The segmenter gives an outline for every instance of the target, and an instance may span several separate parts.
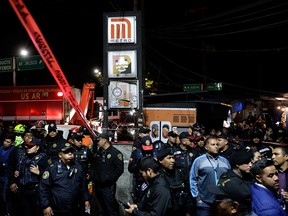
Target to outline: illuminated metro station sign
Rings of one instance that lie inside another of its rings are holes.
[[[136,16],[129,16],[125,17],[108,17],[108,43],[131,43],[136,44]]]

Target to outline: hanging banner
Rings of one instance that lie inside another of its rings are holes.
[[[42,33],[38,27],[32,16],[25,5],[22,0],[9,0],[9,4],[10,3],[14,11],[17,15],[22,24],[26,30],[34,45],[37,50],[41,56],[47,67],[50,71],[64,95],[75,110],[81,117],[86,127],[90,132],[92,136],[97,137],[96,133],[92,129],[88,121],[80,108],[78,103],[72,90],[53,53],[45,39]]]

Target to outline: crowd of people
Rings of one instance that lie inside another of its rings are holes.
[[[272,132],[278,133],[280,129],[273,129],[269,136],[266,132],[271,127],[264,127],[263,122],[256,125],[256,120],[247,120],[245,125],[232,124],[229,128],[224,127],[219,130],[214,129],[206,130],[204,126],[199,124],[189,125],[186,131],[179,132],[172,130],[167,132],[167,143],[160,140],[152,142],[150,129],[146,127],[139,127],[136,139],[131,139],[131,135],[124,135],[133,141],[127,169],[133,177],[133,187],[130,203],[120,203],[116,196],[117,186],[117,181],[124,172],[124,166],[123,153],[111,143],[111,136],[115,136],[107,131],[100,134],[95,138],[91,137],[89,143],[83,140],[89,136],[88,130],[83,127],[71,129],[67,138],[58,130],[56,124],[43,121],[38,121],[31,125],[20,124],[4,126],[0,120],[0,216],[16,216],[20,215],[35,216],[42,215],[67,216],[96,215],[94,216],[147,215],[167,216],[174,215],[184,216],[235,215],[256,216],[287,215],[288,191],[288,147],[284,142],[286,138],[285,127],[281,128],[281,141],[277,140],[280,136],[272,136]]]
[[[229,128],[224,127],[219,130],[213,129],[206,131],[205,127],[197,123],[193,125],[188,126],[186,131],[179,132],[173,131],[168,131],[167,142],[158,141],[152,142],[149,128],[139,128],[139,139],[134,142],[127,170],[134,175],[132,198],[132,203],[125,210],[128,214],[137,215],[165,215],[202,216],[217,215],[221,216],[236,215],[254,216],[287,215],[288,168],[288,148],[286,130],[283,124],[278,125],[274,128],[265,126],[264,120],[260,121],[249,119],[243,124],[231,124]],[[142,167],[143,160],[148,159],[157,161],[157,168],[151,164]],[[167,205],[167,197],[161,198],[170,187],[170,204]],[[154,186],[160,183],[159,178],[164,178],[163,189],[158,189]]]
[[[88,130],[83,127],[75,128],[70,129],[67,139],[63,137],[63,133],[57,129],[57,125],[53,123],[48,124],[44,121],[38,121],[30,126],[23,124],[9,125],[6,129],[1,126],[0,165],[0,215],[3,216],[53,216],[109,215],[114,216],[119,216],[119,205],[115,196],[117,179],[124,173],[124,167],[123,154],[116,148],[112,146],[107,133],[102,133],[96,138],[90,137],[90,142],[86,142]]]

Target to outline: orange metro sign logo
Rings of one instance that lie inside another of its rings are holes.
[[[136,16],[131,16],[129,17],[108,17],[108,43],[136,43]]]

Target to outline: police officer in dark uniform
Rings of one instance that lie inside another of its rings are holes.
[[[58,155],[59,150],[60,152],[59,146],[60,146],[68,142],[65,138],[64,140],[62,133],[61,133],[57,131],[57,127],[54,123],[48,125],[48,133],[44,140],[43,141],[43,145],[44,151],[50,158],[52,162],[55,162],[59,160]]]
[[[146,157],[142,158],[139,162],[139,171],[144,179],[149,183],[149,185],[141,201],[137,203],[133,204],[128,204],[127,209],[126,207],[124,211],[135,216],[151,215],[164,216],[174,216],[173,212],[170,211],[171,205],[171,196],[169,183],[164,175],[159,172],[160,168],[159,164],[156,159],[150,156],[151,157]]]
[[[142,198],[147,187],[147,183],[143,178],[139,172],[138,163],[140,159],[144,157],[151,156],[155,158],[157,158],[157,150],[154,146],[150,137],[151,136],[144,136],[140,141],[140,147],[132,147],[132,152],[129,159],[128,167],[128,171],[133,174],[133,186],[132,198],[134,202],[135,203],[139,202]]]
[[[173,131],[169,131],[167,135],[168,137],[168,139],[166,143],[165,142],[162,148],[162,149],[171,148],[173,151],[173,153],[177,145],[176,143],[176,139],[178,136],[178,134]]]
[[[10,155],[8,161],[9,159],[8,168],[8,177],[9,175],[8,182],[10,190],[9,197],[10,203],[12,204],[10,208],[11,212],[11,215],[21,215],[22,213],[19,206],[20,203],[18,193],[19,195],[18,191],[19,177],[18,179],[19,171],[19,167],[18,165],[20,160],[26,155],[26,151],[25,144],[31,142],[33,138],[33,135],[31,131],[26,131],[23,137],[23,142],[15,147],[13,151]]]
[[[181,175],[182,184],[184,185],[184,188],[182,196],[183,197],[184,205],[185,206],[187,215],[195,215],[195,201],[192,196],[190,190],[189,178],[190,172],[191,167],[194,159],[193,155],[193,151],[191,147],[190,148],[189,134],[186,132],[182,132],[179,136],[180,140],[180,144],[179,145],[174,153],[175,158],[176,162],[176,169]]]
[[[83,171],[82,166],[74,160],[74,154],[75,150],[71,144],[67,142],[58,146],[60,150],[58,154],[59,160],[49,166],[45,171],[42,176],[40,183],[40,205],[43,210],[44,216],[48,216],[52,215],[57,216],[79,216],[84,215],[85,212],[90,214],[90,195],[88,191],[87,185],[85,183],[85,175]]]
[[[74,153],[75,161],[77,161],[83,168],[83,170],[86,175],[87,180],[91,179],[90,178],[90,170],[91,164],[93,160],[93,154],[91,150],[91,147],[86,146],[82,144],[83,135],[76,133],[75,133],[71,135],[70,143],[71,142],[76,151]]]
[[[98,137],[98,150],[95,155],[94,161],[91,165],[91,177],[94,182],[95,186],[95,194],[99,211],[99,216],[119,216],[119,205],[115,197],[116,193],[116,183],[119,178],[124,172],[124,167],[123,154],[115,147],[109,142],[109,137],[107,133],[101,133]]]
[[[18,180],[16,188],[19,200],[18,200],[20,207],[22,215],[26,215],[37,216],[41,215],[41,210],[39,204],[39,188],[40,176],[49,165],[48,162],[48,158],[46,154],[41,150],[41,139],[34,138],[29,142],[24,142],[24,147],[25,145],[26,152],[25,156],[18,158],[17,167],[17,171],[13,174]]]
[[[172,148],[167,148],[159,152],[158,157],[158,161],[161,167],[160,172],[164,174],[168,181],[170,186],[171,196],[171,204],[172,202],[171,211],[172,215],[182,216],[186,216],[185,202],[184,201],[186,197],[186,192],[184,189],[184,185],[181,176],[180,170],[176,168],[176,163],[174,155]]]
[[[92,193],[93,187],[93,183],[91,179],[91,164],[93,161],[92,145],[88,146],[83,145],[82,141],[84,136],[85,135],[83,135],[79,133],[73,133],[72,132],[71,137],[69,140],[71,144],[72,144],[76,151],[74,153],[75,161],[77,161],[82,167],[86,177],[86,183],[90,193]]]
[[[134,142],[132,147],[133,149],[141,147],[141,139],[144,137],[150,137],[149,133],[150,133],[151,130],[149,128],[145,127],[140,127],[138,133],[138,139],[134,140],[136,141]]]

